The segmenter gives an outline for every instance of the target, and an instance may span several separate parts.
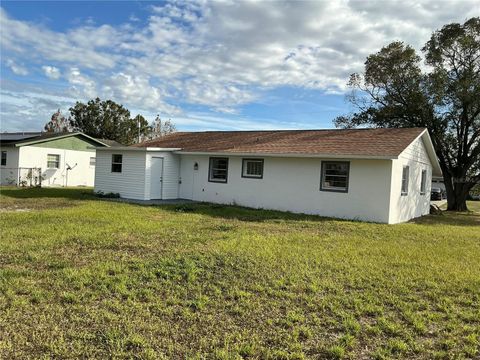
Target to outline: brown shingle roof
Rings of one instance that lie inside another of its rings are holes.
[[[218,131],[196,132],[177,132],[158,139],[150,140],[134,146],[139,147],[181,148],[184,152],[240,153],[283,154],[311,154],[334,155],[375,156],[382,157],[397,156],[416,138],[426,129],[422,128],[405,128],[395,129],[343,129],[321,130],[286,130],[264,131]]]

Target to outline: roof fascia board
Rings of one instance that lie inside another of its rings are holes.
[[[140,151],[147,152],[158,151],[171,152],[175,152],[181,150],[181,148],[167,148],[147,147],[130,147],[126,146],[124,147],[112,147],[108,148],[100,147],[91,147],[94,149],[102,151]]]
[[[74,132],[76,133],[72,133],[59,136],[53,137],[46,139],[41,139],[18,143],[15,144],[15,147],[19,147],[42,143],[54,140],[61,139],[65,138],[79,135],[87,138],[95,142],[103,145],[106,147],[111,147],[107,144],[102,142],[101,141],[90,136],[80,132]]]
[[[425,146],[431,162],[433,170],[432,175],[435,176],[442,176],[442,173],[440,165],[438,159],[436,155],[436,152],[432,142],[429,134],[428,129],[424,129],[405,149],[401,152],[399,156],[401,156],[412,143],[416,141],[421,137]]]
[[[176,151],[177,154],[186,155],[198,155],[221,156],[247,156],[270,157],[280,157],[303,158],[321,158],[344,159],[361,159],[384,160],[394,160],[398,158],[398,156],[382,156],[360,155],[341,154],[337,155],[333,154],[295,153],[250,153],[216,152],[205,152],[183,151]]]

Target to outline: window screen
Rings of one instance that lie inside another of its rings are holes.
[[[262,178],[263,176],[263,168],[264,160],[262,159],[243,159],[242,162],[242,177],[251,178]]]
[[[349,162],[322,162],[321,190],[328,191],[348,192],[349,176]]]
[[[47,168],[57,168],[58,170],[60,163],[60,155],[54,154],[48,154],[47,157]]]
[[[210,158],[209,167],[209,181],[212,182],[220,182],[225,183],[227,182],[228,172],[228,158],[218,158],[214,157],[216,158]]]

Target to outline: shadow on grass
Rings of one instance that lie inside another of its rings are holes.
[[[61,198],[73,200],[82,200],[95,199],[95,196],[93,194],[93,189],[89,188],[27,188],[5,187],[0,187],[0,195],[3,197],[8,197],[18,199],[41,198]]]
[[[165,210],[178,213],[193,213],[212,217],[250,222],[279,221],[313,221],[318,222],[341,221],[350,221],[348,220],[336,219],[325,217],[321,217],[316,215],[298,214],[289,212],[270,210],[248,208],[234,205],[224,205],[208,203],[192,203],[194,204],[172,205],[160,205],[159,207]]]
[[[428,225],[441,225],[464,226],[480,226],[480,213],[472,211],[466,212],[456,212],[444,211],[439,215],[429,215],[419,218],[411,220],[410,223]]]

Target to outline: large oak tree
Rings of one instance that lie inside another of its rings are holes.
[[[470,189],[480,182],[480,17],[470,19],[463,24],[454,23],[446,25],[441,29],[434,32],[423,48],[425,66],[421,67],[421,59],[412,47],[401,42],[393,42],[376,53],[367,57],[364,74],[352,74],[349,84],[352,89],[349,99],[357,109],[355,113],[335,119],[336,126],[343,127],[372,126],[377,127],[427,127],[435,147],[444,178],[447,194],[448,210],[467,211],[466,200]]]

